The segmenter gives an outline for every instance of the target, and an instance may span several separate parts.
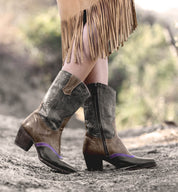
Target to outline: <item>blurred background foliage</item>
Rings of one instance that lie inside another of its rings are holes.
[[[112,56],[109,69],[110,71],[110,85],[116,89],[118,93],[117,96],[118,103],[117,114],[117,123],[122,127],[131,127],[134,125],[142,125],[146,123],[157,123],[166,120],[175,120],[178,115],[178,99],[176,91],[178,84],[177,85],[178,72],[177,57],[172,52],[169,47],[169,44],[166,40],[165,35],[166,31],[158,23],[151,26],[148,24],[143,24],[133,35],[132,37],[119,52]],[[118,76],[120,83],[116,80]]]
[[[62,55],[61,50],[61,42],[60,21],[57,9],[56,7],[52,7],[43,13],[37,15],[33,15],[28,21],[28,24],[22,25],[20,29],[24,37],[24,42],[27,43],[27,46],[30,46],[31,53],[35,56],[39,57],[38,64],[43,66],[44,65],[48,63],[53,62],[51,63],[53,66],[54,61],[58,61],[58,63],[61,63],[61,59]]]
[[[178,63],[176,41],[176,22],[171,22],[168,26],[165,20],[157,17],[155,13],[146,12],[138,8],[137,12],[139,24],[139,26],[122,48],[110,56],[109,61],[109,85],[113,87],[117,92],[117,98],[116,121],[118,128],[131,128],[139,126],[148,125],[169,121],[178,122]],[[1,81],[0,92],[0,99],[1,105],[0,113],[8,114],[22,117],[29,113],[34,108],[38,105],[44,93],[62,66],[60,20],[59,15],[55,1],[38,1],[28,0],[19,7],[17,6],[15,14],[11,12],[7,2],[14,2],[9,0],[5,3],[6,10],[2,11],[4,21],[8,27],[13,27],[13,33],[8,35],[8,39],[13,36],[13,41],[9,39],[8,43],[1,40],[0,45],[0,61],[1,77],[7,80]],[[10,69],[14,72],[16,70],[22,74],[20,79],[12,75],[11,80],[3,74]],[[16,104],[11,105],[12,110],[6,109],[10,104],[9,100]],[[16,97],[22,106],[16,107],[18,102],[13,102]],[[13,97],[7,100],[6,94]],[[30,101],[31,105],[25,104]],[[4,88],[5,85],[11,88]],[[33,92],[36,96],[31,96]],[[7,61],[10,63],[8,68]],[[23,85],[27,88],[23,89]],[[12,93],[12,86],[14,88]]]

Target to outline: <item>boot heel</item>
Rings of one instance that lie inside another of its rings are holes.
[[[84,156],[86,164],[88,171],[102,171],[103,169],[103,165],[102,158],[98,156],[94,155],[85,155],[84,153]]]
[[[18,132],[15,140],[15,144],[24,150],[27,151],[30,149],[33,144],[33,141],[31,137],[25,130],[22,126],[21,126]]]

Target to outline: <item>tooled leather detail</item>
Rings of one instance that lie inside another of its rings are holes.
[[[68,82],[63,89],[64,94],[68,95],[72,95],[71,94],[74,88],[78,86],[81,82],[80,80],[73,75],[72,75],[69,80]]]
[[[42,116],[44,120],[51,129],[56,130],[58,129],[65,124],[66,120],[64,119],[69,119],[84,102],[90,94],[87,87],[85,86],[83,82],[79,82],[79,80],[74,76],[73,75],[66,71],[60,71],[56,78],[52,84],[44,98],[38,113]],[[63,91],[63,87],[65,91],[66,89],[70,95],[65,95]]]

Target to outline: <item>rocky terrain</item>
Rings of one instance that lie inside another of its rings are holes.
[[[37,157],[36,152],[34,147],[31,148],[29,152],[25,152],[16,146],[14,144],[14,139],[19,126],[22,120],[9,116],[0,115],[0,191],[5,192],[17,192],[21,191],[30,192],[39,192],[43,191],[48,192],[57,191],[74,192],[83,191],[87,192],[98,191],[106,192],[110,191],[114,192],[118,191],[123,192],[132,191],[169,192],[173,192],[178,191],[178,127],[164,124],[141,128],[134,131],[125,131],[119,132],[123,139],[123,140],[132,153],[136,155],[155,158],[157,162],[157,167],[150,169],[134,170],[130,171],[122,170],[116,170],[113,166],[106,163],[104,165],[104,171],[100,172],[91,172],[87,171],[82,154],[82,143],[85,132],[84,128],[80,128],[76,129],[68,128],[64,130],[62,145],[62,153],[64,160],[78,169],[77,173],[66,175],[60,174],[55,172],[40,162]]]

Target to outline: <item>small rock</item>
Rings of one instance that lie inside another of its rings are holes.
[[[156,150],[158,149],[153,149],[155,150],[151,150],[146,153],[148,154],[153,154],[160,153]]]

